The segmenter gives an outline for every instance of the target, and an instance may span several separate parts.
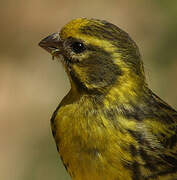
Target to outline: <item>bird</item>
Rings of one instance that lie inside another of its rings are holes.
[[[148,86],[145,75],[143,62],[137,45],[126,32],[117,26],[107,21],[93,18],[76,18],[67,23],[61,30],[50,35],[40,41],[39,46],[49,52],[53,58],[59,59],[65,70],[70,82],[71,88],[67,94],[60,103],[54,112],[51,119],[51,128],[54,139],[63,164],[73,180],[177,180],[177,111],[156,95]]]

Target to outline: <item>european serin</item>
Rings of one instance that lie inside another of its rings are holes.
[[[74,180],[150,180],[154,179],[161,180],[173,180],[177,179],[177,112],[170,106],[162,100],[149,89],[145,79],[143,63],[137,46],[127,33],[109,22],[95,19],[79,18],[70,22],[61,29],[60,33],[55,33],[42,40],[39,45],[50,53],[55,57],[59,58],[64,66],[69,78],[71,85],[71,89],[57,108],[52,117],[51,122],[52,130],[60,156],[67,170]]]

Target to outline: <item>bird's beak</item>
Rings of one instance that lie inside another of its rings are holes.
[[[39,46],[46,50],[47,51],[51,54],[52,54],[53,57],[61,53],[62,43],[60,39],[59,33],[54,33],[50,35],[43,39],[39,42]]]

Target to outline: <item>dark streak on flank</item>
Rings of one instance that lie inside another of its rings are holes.
[[[142,177],[143,177],[140,171],[140,165],[135,159],[132,163],[131,161],[128,165],[125,165],[126,168],[132,171],[132,180],[140,180],[140,178],[143,179]],[[136,158],[138,156],[138,152],[134,145],[131,144],[129,147],[129,153],[131,153],[132,157]]]
[[[171,149],[176,146],[177,143],[177,132],[173,135],[172,136],[166,139],[166,141],[164,141],[164,145],[165,147],[169,147]],[[177,131],[177,130],[176,130]],[[177,156],[176,157],[177,157]]]
[[[177,153],[175,153],[174,152],[173,157],[168,155],[161,155],[161,157],[164,161],[169,163],[172,168],[173,166],[173,169],[177,170]]]
[[[140,157],[144,162],[145,163],[144,165],[140,165],[136,160],[128,164],[124,164],[127,169],[131,170],[133,174],[132,177],[133,180],[137,180],[142,179],[146,180],[163,176],[170,174],[176,173],[177,171],[177,159],[174,158],[177,156],[177,154],[174,154],[173,157],[165,155],[164,154],[158,157],[156,157],[155,153],[150,155],[151,154],[147,154],[148,151],[143,149],[142,147],[141,147],[137,149],[132,145],[130,145],[129,150],[130,148],[130,153],[131,153],[133,157],[140,156]],[[144,168],[149,170],[150,173],[147,177],[143,176],[140,170],[140,166],[144,166]],[[167,166],[168,163],[168,168]]]
[[[136,157],[138,154],[137,150],[134,145],[130,144],[129,148],[130,152],[133,157]]]
[[[153,173],[154,174],[147,176],[149,177],[146,177],[147,180],[152,179],[154,179],[158,177],[160,178],[161,176],[165,177],[164,176],[172,175],[177,172],[177,168],[169,168],[167,169]],[[173,178],[168,179],[171,180],[176,180],[176,177],[175,179]]]
[[[135,160],[131,166],[132,166],[133,175],[132,176],[132,180],[138,180],[142,179],[141,173],[140,172],[139,165]]]
[[[139,151],[139,153],[141,157],[144,161],[145,163],[144,167],[148,169],[153,172],[157,171],[157,166],[156,168],[155,163],[157,165],[158,164],[158,160],[156,159],[152,156],[148,155],[146,151],[142,148],[140,148]]]
[[[148,142],[146,138],[142,136],[142,134],[140,132],[128,130],[129,133],[137,140],[139,144],[139,148],[138,148],[136,153],[140,156],[143,161],[144,159],[145,164],[145,168],[147,168],[151,170],[151,171],[155,171],[157,170],[155,164],[157,165],[162,162],[159,162],[159,158],[156,158],[156,154],[154,151],[154,156],[153,156],[149,154],[147,154],[147,151],[149,151],[153,150],[153,146],[152,148],[150,142]],[[143,148],[146,147],[146,150]]]

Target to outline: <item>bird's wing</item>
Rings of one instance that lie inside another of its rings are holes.
[[[164,115],[166,117],[166,121],[165,122],[163,121],[162,120],[161,125],[163,128],[164,132],[159,130],[159,136],[161,136],[164,147],[170,151],[174,153],[177,153],[177,111],[175,110],[169,105],[156,95],[157,94],[152,93],[153,98],[154,98],[157,103],[159,107],[159,119],[164,119]]]
[[[177,177],[177,113],[174,109],[155,94],[152,91],[151,93],[154,105],[152,105],[155,110],[153,111],[154,119],[144,120],[145,125],[144,134],[146,135],[145,139],[148,139],[149,146],[149,149],[145,149],[148,145],[142,146],[142,150],[145,152],[144,155],[145,162],[151,166],[153,172],[153,167],[155,171],[151,174],[152,178],[155,177],[164,177],[168,179],[170,179],[174,177]],[[154,142],[152,145],[151,141],[155,141],[155,145],[153,148]],[[147,134],[146,131],[146,127],[147,129]]]

